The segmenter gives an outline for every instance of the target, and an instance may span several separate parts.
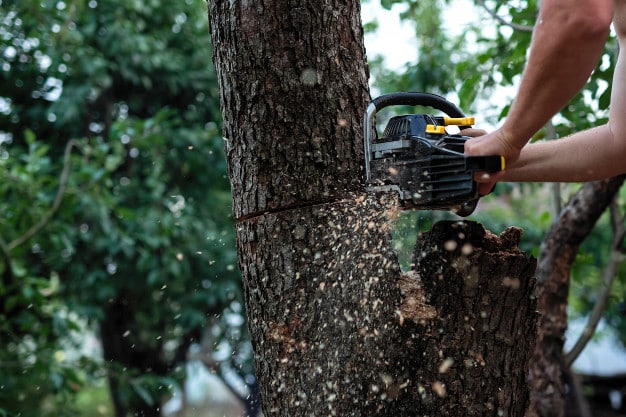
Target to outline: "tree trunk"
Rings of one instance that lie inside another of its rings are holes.
[[[234,217],[240,220],[312,205],[329,203],[345,198],[347,192],[361,189],[361,168],[362,152],[361,119],[368,97],[367,70],[362,39],[359,2],[352,0],[272,0],[263,2],[211,0],[209,4],[210,22],[224,123],[223,130],[233,197]]]
[[[524,379],[525,345],[535,339],[526,335],[533,327],[531,298],[523,295],[513,309],[506,301],[530,289],[531,262],[518,253],[501,264],[478,268],[481,283],[491,277],[498,285],[484,302],[499,303],[491,306],[480,304],[481,310],[468,316],[468,324],[478,320],[485,328],[465,329],[463,335],[472,335],[473,344],[436,333],[440,329],[463,328],[466,314],[460,297],[445,308],[457,309],[455,316],[435,302],[429,309],[433,322],[413,325],[401,310],[403,294],[399,264],[391,245],[390,223],[398,207],[393,196],[363,194],[362,114],[369,99],[359,4],[357,0],[268,0],[261,2],[209,0],[209,17],[221,97],[227,155],[237,227],[239,261],[243,276],[248,318],[265,416],[410,416],[426,413],[430,415],[520,415],[528,393],[518,382]],[[456,361],[446,375],[434,377],[443,360],[437,347]],[[480,405],[471,406],[473,393],[463,387],[486,389],[478,398]],[[440,252],[436,254],[429,268],[446,268]],[[520,292],[500,284],[504,282],[519,283]],[[446,376],[459,374],[466,378],[455,382]],[[459,407],[467,407],[466,414],[459,414]],[[478,378],[489,377],[482,386]],[[467,300],[475,308],[479,301]],[[479,349],[482,340],[489,344]]]
[[[609,205],[624,182],[625,176],[623,175],[608,180],[586,183],[569,201],[546,235],[538,256],[537,281],[537,291],[538,307],[541,317],[537,341],[529,379],[532,386],[532,399],[528,417],[553,417],[563,416],[565,411],[565,386],[564,382],[567,371],[563,362],[563,348],[567,323],[567,309],[571,267],[577,254],[580,245],[592,230],[599,218]]]
[[[400,300],[400,292],[397,286],[398,270],[386,231],[380,229],[387,223],[386,214],[376,205],[346,201],[271,214],[242,222],[239,227],[241,263],[246,291],[248,318],[255,350],[257,371],[261,388],[264,410],[267,415],[294,416],[306,415],[369,416],[381,415],[387,403],[399,397],[400,386],[407,382],[398,378],[399,370],[395,359],[401,339],[396,310]]]

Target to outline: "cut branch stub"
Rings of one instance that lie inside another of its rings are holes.
[[[521,229],[508,228],[499,237],[487,231],[479,223],[450,221],[436,223],[432,230],[420,236],[415,247],[413,281],[418,280],[423,299],[421,307],[417,310],[422,316],[407,316],[406,305],[411,294],[406,291],[406,274],[403,281],[405,293],[403,319],[414,322],[402,327],[410,333],[415,360],[411,364],[423,390],[415,394],[432,401],[423,401],[424,407],[420,412],[432,412],[436,415],[475,416],[523,416],[530,395],[526,383],[526,372],[535,341],[537,317],[535,299],[533,295],[536,262],[517,247],[522,234]],[[502,393],[519,393],[513,397]],[[414,287],[412,295],[419,294]],[[425,311],[433,314],[424,316]]]

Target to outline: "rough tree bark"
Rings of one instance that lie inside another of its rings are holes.
[[[434,294],[430,321],[414,324],[402,305],[422,298],[415,294],[417,282],[401,276],[388,225],[397,208],[392,196],[363,194],[362,149],[362,113],[369,99],[367,66],[364,51],[358,0],[266,0],[261,2],[209,0],[209,19],[214,47],[214,60],[220,85],[225,141],[237,228],[239,261],[243,276],[248,318],[265,415],[284,416],[409,416],[418,415],[523,415],[528,392],[520,384],[529,350],[521,348],[535,339],[525,336],[533,327],[532,298],[525,293],[531,285],[528,272],[533,264],[510,245],[483,253],[514,253],[514,266],[495,268],[493,258],[454,251],[466,260],[452,261],[440,251],[423,266],[444,271],[443,282],[453,273],[454,285]],[[456,269],[450,271],[448,261],[471,273],[470,289]],[[504,314],[512,293],[519,299],[513,312]],[[439,271],[434,277],[420,271],[421,282],[440,280]],[[489,267],[467,264],[492,259]],[[460,340],[452,331],[460,330],[470,340]],[[507,282],[520,282],[519,289],[513,292]],[[431,243],[442,249],[444,243],[435,238]],[[491,288],[483,300],[477,292]],[[481,248],[483,238],[477,238],[476,247]],[[439,374],[459,375],[459,380]],[[445,296],[454,287],[455,296]],[[428,255],[434,249],[423,247]]]
[[[532,387],[531,404],[528,417],[556,417],[563,416],[565,411],[565,382],[568,371],[563,362],[563,348],[567,326],[567,309],[571,267],[577,254],[580,245],[592,230],[599,218],[609,205],[626,179],[623,175],[606,180],[587,183],[571,198],[551,227],[543,241],[538,257],[537,280],[537,289],[538,307],[541,317],[536,347],[530,370],[529,380]]]
[[[421,381],[430,381],[430,386],[436,395],[432,397],[434,404],[419,407],[417,415],[473,416],[523,416],[527,408],[529,392],[526,380],[528,363],[534,346],[537,320],[534,295],[534,274],[536,263],[518,248],[522,233],[520,228],[508,228],[498,237],[474,222],[440,222],[417,239],[413,261],[413,273],[400,282],[406,295],[401,308],[402,315],[419,325],[409,328],[411,344],[407,343],[407,352],[412,359],[412,373]]]

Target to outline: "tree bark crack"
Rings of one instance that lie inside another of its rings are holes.
[[[239,217],[235,219],[236,223],[247,221],[270,214],[275,214],[298,210],[305,208],[340,203],[349,200],[349,198],[343,198],[335,197],[333,198],[323,199],[291,204],[281,207],[253,212]]]

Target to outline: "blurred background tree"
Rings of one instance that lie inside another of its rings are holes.
[[[204,2],[197,0],[175,2],[2,0],[0,14],[0,201],[1,208],[0,315],[0,415],[41,416],[73,416],[72,398],[90,385],[91,380],[106,374],[116,415],[158,416],[164,400],[183,385],[189,348],[210,340],[208,356],[225,343],[240,354],[218,360],[232,365],[254,389],[250,352],[238,347],[246,338],[234,244],[234,230],[220,127],[221,122]],[[94,332],[100,341],[102,360],[83,343],[88,332]]]

